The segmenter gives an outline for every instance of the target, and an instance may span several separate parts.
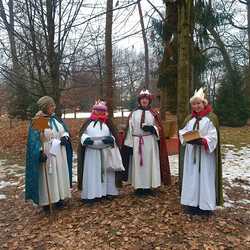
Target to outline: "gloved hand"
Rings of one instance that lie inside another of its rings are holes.
[[[85,139],[84,142],[85,145],[93,145],[94,141],[90,138],[89,137]]]
[[[60,138],[60,142],[61,140],[60,144],[62,145],[66,145],[68,142],[68,137],[66,136],[64,136]]]
[[[132,147],[128,147],[128,153],[129,155],[133,155],[133,148]]]
[[[154,126],[150,125],[145,125],[142,127],[143,131],[148,132],[150,132],[152,134],[156,134],[156,132]]]
[[[42,151],[40,151],[40,154],[39,159],[40,163],[45,163],[47,160],[47,155]]]
[[[201,138],[197,139],[187,142],[188,144],[197,145],[203,145],[203,140],[204,139]]]
[[[114,140],[113,137],[109,136],[107,136],[102,140],[104,144],[108,144],[113,145],[114,144]]]

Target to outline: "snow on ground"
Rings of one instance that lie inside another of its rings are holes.
[[[222,145],[222,151],[224,152],[222,160],[223,168],[223,178],[227,179],[230,183],[233,187],[233,185],[237,185],[234,181],[235,179],[240,180],[244,180],[248,182],[250,185],[250,145],[249,147],[245,146],[240,148],[239,150],[234,147],[236,146],[230,145]],[[178,155],[172,155],[174,156],[169,156],[171,171],[172,175],[178,176]],[[242,185],[249,188],[250,186],[248,185]]]
[[[114,113],[114,117],[128,117],[128,116],[130,112],[131,111],[115,111]],[[90,116],[90,112],[78,112],[77,111],[76,116],[77,119],[82,118],[88,118]],[[73,113],[67,113],[61,117],[65,118],[75,118],[75,114]]]
[[[6,195],[0,194],[0,201],[2,199],[6,199]]]
[[[223,145],[224,154],[223,161],[223,166],[224,174],[223,176],[228,179],[231,183],[235,178],[245,180],[250,184],[250,146],[243,146],[239,149],[237,150],[233,145],[229,145],[225,144],[227,145]]]
[[[5,188],[9,186],[16,186],[20,183],[13,180],[10,180],[6,181],[8,178],[9,180],[8,176],[23,177],[24,175],[24,167],[17,164],[9,165],[7,164],[7,160],[0,160],[0,200],[6,198],[6,195],[5,195],[1,193],[1,189]]]
[[[222,149],[223,155],[222,159],[223,167],[223,178],[229,183],[229,187],[240,187],[246,190],[250,190],[250,146],[243,146],[238,149],[233,145],[226,144],[222,145]],[[1,189],[5,188],[8,186],[19,186],[20,188],[24,188],[24,185],[19,182],[14,181],[13,178],[9,181],[8,176],[13,176],[18,177],[23,179],[24,173],[24,167],[16,164],[12,165],[8,165],[6,160],[0,160],[0,199],[6,198],[5,194],[1,194]],[[227,194],[227,190],[225,187],[225,207],[230,207],[241,204],[250,204],[250,200],[246,199],[238,200],[236,201],[230,200]],[[171,171],[172,175],[178,176],[178,155],[169,156]],[[75,152],[73,155],[73,182],[77,182],[77,157]]]

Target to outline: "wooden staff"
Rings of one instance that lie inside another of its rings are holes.
[[[49,123],[48,125],[49,119],[48,117],[41,117],[43,116],[35,118],[34,118],[32,122],[32,128],[38,130],[40,133],[40,138],[42,145],[42,149],[44,153],[44,140],[45,142],[44,130],[47,128],[49,128]],[[48,181],[48,177],[46,165],[46,162],[43,162],[42,165],[43,169],[44,167],[44,172],[46,184],[47,193],[48,197],[49,206],[50,216],[52,216],[53,212],[52,207],[51,198]]]

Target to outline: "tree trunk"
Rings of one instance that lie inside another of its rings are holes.
[[[140,19],[140,21],[142,32],[144,46],[145,56],[144,54],[145,60],[145,84],[144,84],[146,89],[150,88],[149,87],[150,76],[149,69],[149,53],[147,40],[143,17],[141,5],[141,0],[139,0],[138,3],[138,8]]]
[[[191,83],[190,84],[191,76],[191,72],[192,66],[190,53],[191,43],[191,16],[193,5],[193,0],[185,1],[187,0],[181,0],[178,4],[178,49],[179,47],[178,56],[178,75],[177,94],[178,92],[177,99],[177,110],[178,128],[182,127],[185,118],[189,112],[189,94]]]
[[[60,91],[60,84],[59,69],[58,54],[56,51],[54,42],[55,38],[55,11],[56,5],[55,7],[55,2],[50,0],[46,0],[47,18],[47,30],[48,34],[47,45],[47,56],[49,67],[50,76],[50,81],[52,89],[51,95],[54,99],[56,104],[56,112],[58,116],[61,116],[60,99],[61,92]]]
[[[0,0],[0,15],[8,34],[8,38],[10,43],[10,47],[12,63],[13,71],[12,75],[12,80],[16,83],[15,78],[18,79],[19,68],[18,61],[16,46],[14,31],[15,31],[14,26],[14,11],[13,0],[11,0],[8,2],[9,12],[9,22],[8,22],[6,14],[4,10],[3,2],[4,1]]]
[[[108,107],[109,113],[109,117],[113,119],[113,87],[113,81],[112,54],[112,32],[113,6],[113,0],[107,0],[106,18],[105,39],[105,95]]]
[[[165,115],[166,111],[170,111],[171,113],[176,114],[177,102],[177,42],[177,2],[171,2],[165,1],[166,9],[165,27],[165,32],[164,51],[163,58],[159,70],[159,74],[158,87],[160,88],[161,98],[161,107],[160,111],[162,120],[165,120]]]
[[[248,58],[249,56],[248,61],[249,59],[248,66],[248,75],[246,83],[246,95],[250,101],[250,0],[248,0],[247,3],[247,14],[248,22],[247,26],[248,36]]]

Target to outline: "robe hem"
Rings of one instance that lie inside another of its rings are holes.
[[[201,210],[213,211],[217,208],[216,207],[215,205],[214,209],[210,207],[208,208],[207,206],[206,209],[203,205],[195,203],[195,204],[190,202],[181,200],[181,204],[185,206],[199,207]]]
[[[62,198],[61,196],[59,199],[56,199],[50,202],[53,203],[51,204],[59,202],[61,200],[70,199],[71,197],[72,196],[67,196]],[[48,202],[40,203],[40,201],[38,205],[41,206],[45,206],[50,204]]]

